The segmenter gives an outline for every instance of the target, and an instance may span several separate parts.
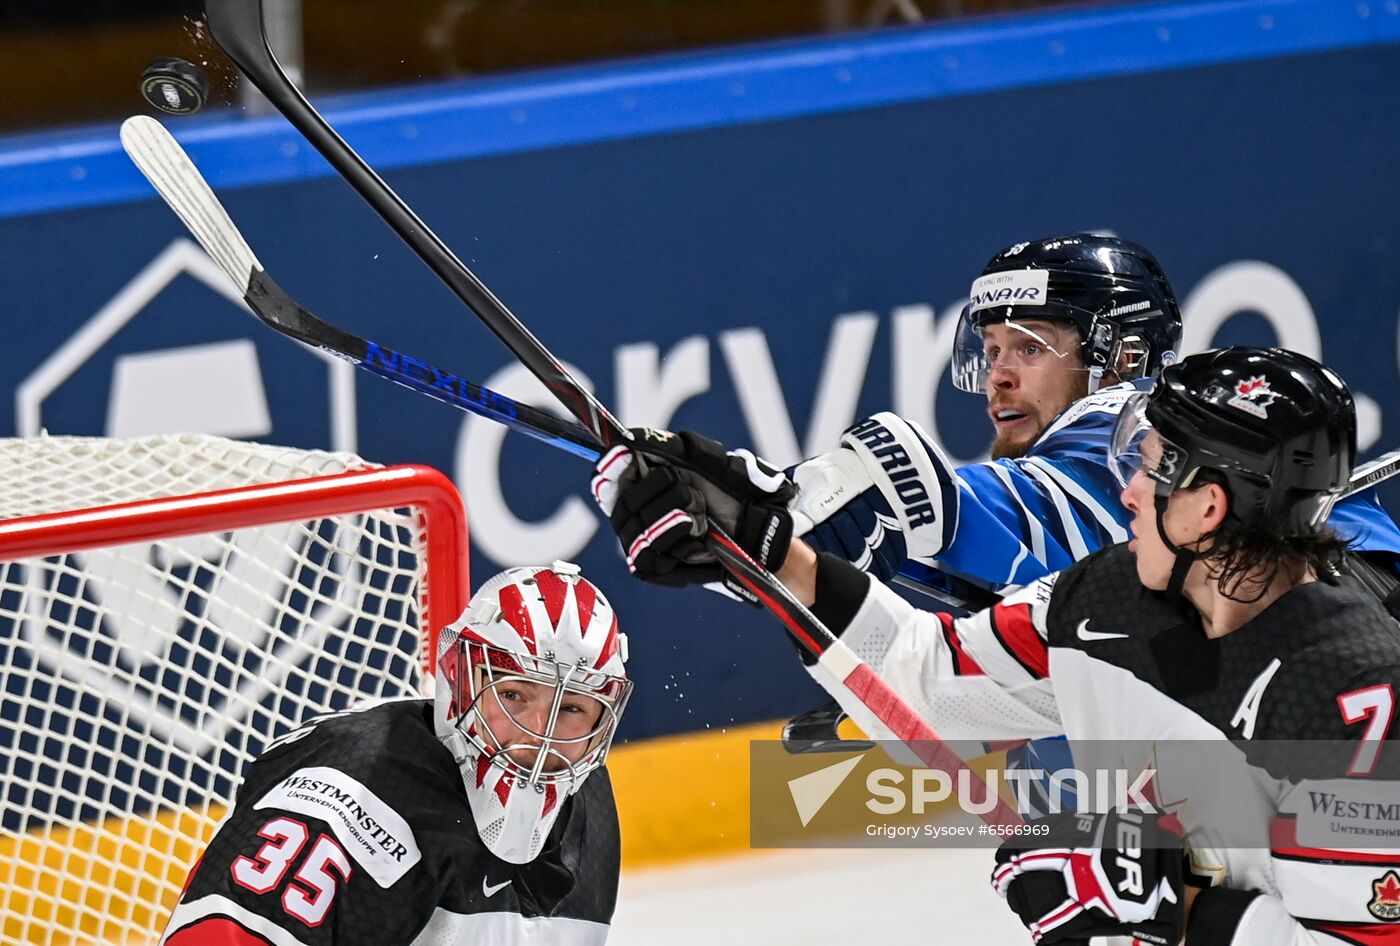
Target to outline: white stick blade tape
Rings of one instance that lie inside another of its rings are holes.
[[[181,146],[159,122],[147,115],[128,117],[121,125],[120,136],[124,149],[138,168],[212,258],[232,279],[241,295],[246,295],[254,271],[262,268],[225,209]]]

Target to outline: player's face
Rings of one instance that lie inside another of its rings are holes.
[[[478,713],[496,747],[505,749],[508,757],[522,768],[533,768],[544,735],[550,735],[552,749],[545,762],[544,771],[561,771],[581,759],[592,747],[604,710],[599,700],[582,694],[566,692],[561,701],[552,733],[548,729],[556,687],[508,677],[488,687],[478,700]]]
[[[1133,537],[1128,548],[1134,553],[1138,577],[1145,588],[1161,591],[1167,588],[1177,555],[1167,544],[1158,528],[1155,503],[1156,482],[1144,471],[1156,468],[1161,459],[1162,448],[1160,436],[1155,430],[1144,436],[1141,446],[1142,463],[1120,495],[1121,502],[1132,515],[1129,527]],[[1172,544],[1179,548],[1193,548],[1202,535],[1202,502],[1209,502],[1210,496],[1197,489],[1178,489],[1170,495],[1162,523]]]
[[[1088,393],[1088,379],[1079,350],[1078,331],[1071,326],[1051,321],[1028,320],[989,324],[981,331],[988,365],[987,385],[988,413],[996,431],[990,455],[995,459],[1021,457],[1047,427],[1065,408]]]

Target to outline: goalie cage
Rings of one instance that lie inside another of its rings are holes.
[[[367,700],[429,692],[431,632],[456,619],[468,596],[465,514],[455,488],[442,474],[425,467],[377,467],[357,457],[185,435],[127,441],[64,437],[0,441],[0,801],[0,943],[154,943],[189,869],[232,799],[242,769],[267,743],[314,715]]]

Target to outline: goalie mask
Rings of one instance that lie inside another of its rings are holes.
[[[988,374],[998,357],[1017,367],[1058,367],[1088,372],[1088,392],[1096,391],[1105,372],[1115,373],[1120,381],[1149,376],[1173,361],[1181,336],[1181,319],[1172,290],[1158,261],[1145,248],[1125,240],[1088,234],[1075,234],[1011,246],[994,256],[971,286],[969,302],[959,320],[952,361],[955,386],[971,393],[986,393]],[[985,327],[1000,322],[1016,329],[1002,352],[988,352],[983,338]],[[1040,321],[1074,331],[1039,332],[1023,323]]]
[[[626,644],[609,601],[571,563],[555,562],[552,566],[512,568],[492,578],[479,589],[458,621],[442,631],[438,650],[435,708],[436,732],[460,766],[478,833],[491,852],[509,863],[526,864],[539,854],[568,796],[579,790],[590,772],[602,766],[632,687],[625,675]]]

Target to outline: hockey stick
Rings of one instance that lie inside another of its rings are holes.
[[[461,409],[483,416],[592,462],[600,456],[597,440],[583,427],[510,399],[408,355],[398,353],[332,325],[306,310],[269,276],[224,207],[180,145],[160,123],[146,115],[128,118],[121,127],[121,139],[128,156],[243,295],[244,301],[258,319],[281,334],[335,356],[369,372]],[[789,753],[860,752],[873,748],[874,742],[842,739],[837,730],[846,713],[833,702],[793,718],[783,728],[782,741]],[[946,607],[975,611],[977,605],[900,575],[895,580]]]
[[[342,176],[546,387],[597,437],[604,449],[632,444],[626,428],[583,387],[324,120],[286,76],[268,46],[263,26],[261,0],[206,0],[210,33],[243,73],[312,144]],[[909,744],[925,763],[952,771],[966,770],[966,765],[892,689],[811,614],[776,578],[758,565],[731,538],[712,526],[705,543],[724,568],[786,625],[792,636],[901,740]],[[999,799],[985,818],[991,823],[1013,825],[1022,823],[1016,812]]]
[[[354,335],[315,316],[299,304],[268,275],[212,190],[177,142],[156,120],[138,115],[122,125],[121,138],[129,156],[236,286],[257,318],[278,332],[347,361],[366,371],[463,410],[469,411],[592,462],[599,456],[598,440],[585,428],[482,387],[414,357]],[[792,718],[784,728],[783,741],[795,753],[865,751],[871,743],[841,739],[837,729],[845,714],[832,702]],[[964,596],[930,586],[916,577],[898,575],[893,581],[947,608],[974,611],[994,604],[1000,597],[969,585]],[[1394,476],[1400,469],[1400,451],[1396,449],[1356,470],[1343,497]]]
[[[148,116],[133,116],[121,124],[121,142],[134,163],[242,294],[245,302],[260,321],[282,334],[337,357],[364,370],[455,407],[492,420],[591,462],[600,455],[598,439],[582,426],[483,387],[411,356],[352,334],[326,322],[305,309],[267,274],[229,215],[181,147],[161,124]]]
[[[863,752],[875,746],[874,742],[862,739],[845,739],[839,735],[839,726],[848,716],[837,701],[832,701],[793,717],[783,727],[781,739],[784,749],[792,755],[820,753]]]
[[[121,139],[128,156],[239,290],[251,311],[261,322],[281,334],[339,358],[366,371],[443,402],[494,421],[591,462],[601,456],[597,437],[580,425],[519,402],[414,357],[353,334],[316,316],[291,297],[265,270],[215,194],[179,144],[159,122],[147,116],[135,116],[122,123]],[[926,584],[917,577],[900,575],[893,580],[945,608],[976,610],[995,602],[997,596],[987,591],[985,602],[971,594],[981,590],[969,587],[968,597]]]
[[[1339,494],[1338,499],[1343,499],[1393,477],[1400,472],[1400,448],[1388,452],[1354,470],[1346,488]]]
[[[606,450],[626,441],[626,428],[589,392],[585,390],[505,306],[320,115],[284,72],[267,44],[261,0],[205,0],[211,35],[240,70],[399,236],[583,425],[593,432]]]

